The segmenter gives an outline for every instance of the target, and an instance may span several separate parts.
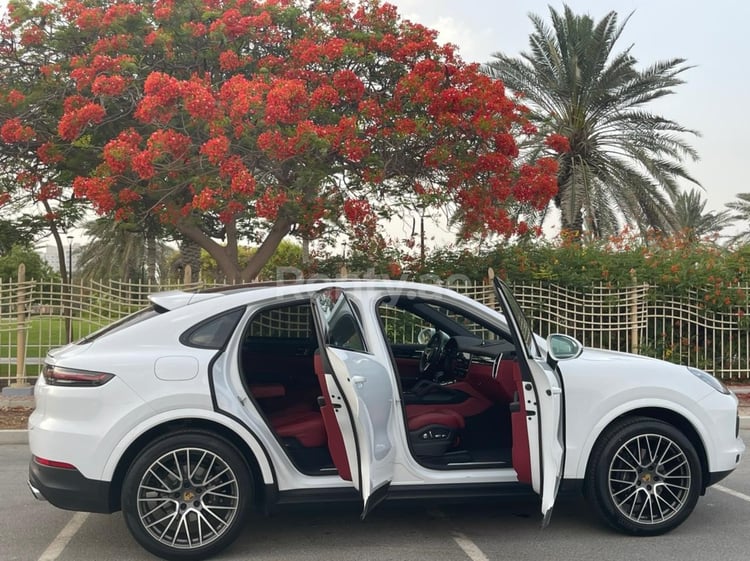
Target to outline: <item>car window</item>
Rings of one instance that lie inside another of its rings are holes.
[[[469,336],[479,338],[485,341],[507,340],[507,336],[500,334],[488,326],[454,308],[450,308],[441,303],[424,300],[416,301],[405,299],[386,299],[378,305],[378,313],[387,338],[391,344],[406,344],[425,345],[434,331],[439,330],[453,336]]]
[[[291,305],[264,310],[255,315],[249,327],[248,336],[255,338],[282,339],[310,339],[314,337],[310,306],[306,303],[299,304]]]
[[[513,317],[518,327],[521,343],[526,349],[527,355],[532,358],[539,358],[541,354],[535,340],[534,335],[529,322],[526,316],[523,312],[520,306],[507,285],[496,280],[496,287],[501,291],[503,296],[507,302],[510,309],[509,312]]]
[[[75,342],[74,344],[83,344],[91,342],[106,335],[110,335],[117,332],[151,318],[159,315],[168,311],[164,308],[154,305],[148,307],[140,310],[102,328],[90,334]]]
[[[385,303],[381,303],[378,308],[378,312],[386,337],[391,344],[402,345],[425,345],[429,339],[428,334],[430,337],[435,330],[434,324],[410,311],[391,305]]]
[[[190,346],[202,348],[217,349],[223,348],[237,325],[244,312],[245,308],[239,308],[204,321],[189,330],[183,334],[180,339],[183,344]]]
[[[339,348],[356,351],[367,351],[359,321],[354,309],[341,290],[333,288],[321,291],[315,294],[312,299],[324,329],[323,338],[326,345]]]
[[[469,334],[484,340],[494,340],[498,338],[498,334],[489,329],[475,320],[463,314],[439,304],[429,303],[425,303],[424,305],[447,320],[459,326]]]

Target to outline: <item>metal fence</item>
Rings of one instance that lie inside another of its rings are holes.
[[[588,346],[642,354],[705,369],[724,379],[750,380],[750,326],[742,308],[729,306],[723,311],[710,311],[705,308],[706,291],[694,288],[676,296],[644,284],[616,288],[601,286],[580,290],[544,283],[514,285],[514,293],[531,320],[536,331],[544,336],[558,331],[572,335]],[[80,338],[148,304],[149,293],[173,289],[192,290],[203,288],[204,284],[182,285],[149,285],[140,283],[96,282],[70,284],[60,281],[28,281],[20,277],[18,282],[0,281],[0,386],[30,383],[36,377],[48,349]],[[497,307],[491,284],[468,283],[451,287],[491,307]],[[750,291],[750,285],[735,288]]]

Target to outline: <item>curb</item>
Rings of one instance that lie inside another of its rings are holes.
[[[28,444],[28,430],[22,429],[18,429],[16,430],[0,430],[0,445],[13,444],[15,445],[20,444]]]

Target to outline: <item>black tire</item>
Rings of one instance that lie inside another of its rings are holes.
[[[592,451],[584,489],[586,496],[604,520],[614,528],[627,534],[647,536],[663,534],[677,527],[689,516],[696,504],[702,488],[702,470],[700,460],[690,440],[674,426],[656,419],[637,417],[622,420],[609,428],[601,435]]]
[[[196,561],[214,555],[231,544],[241,531],[251,503],[253,490],[251,471],[241,454],[230,443],[213,433],[197,430],[168,434],[151,443],[133,461],[124,479],[121,498],[122,509],[127,526],[132,535],[146,550],[164,559],[178,561]]]

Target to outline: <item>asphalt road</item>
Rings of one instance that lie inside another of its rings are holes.
[[[710,489],[687,521],[668,535],[655,538],[631,538],[604,528],[581,498],[571,497],[558,501],[549,528],[541,530],[537,501],[530,500],[454,505],[396,504],[380,506],[365,522],[360,522],[356,505],[288,507],[269,518],[252,517],[243,536],[216,560],[291,561],[386,561],[459,561],[542,560],[703,561],[707,560],[746,561],[750,555],[750,458],[746,458],[739,468],[717,488]],[[119,513],[113,515],[77,514],[59,510],[44,502],[34,501],[25,485],[29,452],[25,445],[0,445],[0,560],[5,561],[134,561],[155,559],[132,540]],[[750,430],[742,430],[744,440],[750,444]]]

